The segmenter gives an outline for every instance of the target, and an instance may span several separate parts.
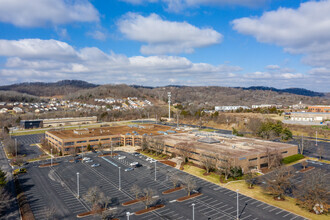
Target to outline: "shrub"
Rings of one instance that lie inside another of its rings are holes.
[[[283,158],[282,163],[284,164],[288,164],[299,160],[304,158],[304,156],[300,154],[297,154]]]

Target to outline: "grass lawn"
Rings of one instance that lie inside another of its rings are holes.
[[[211,129],[199,129],[199,131],[210,132],[216,131],[217,130]]]
[[[156,155],[144,152],[141,151],[140,153],[144,155],[152,158],[156,160],[164,160],[164,158],[160,156],[156,156]]]
[[[27,135],[36,134],[40,134],[45,132],[47,130],[30,130],[32,131],[28,130],[30,131],[23,131],[15,132],[10,135],[14,136]]]
[[[213,174],[208,176],[204,176],[205,170],[194,166],[188,165],[184,165],[184,171],[191,174],[206,180],[235,191],[238,189],[240,193],[255,199],[262,201],[266,203],[283,209],[292,212],[310,219],[320,220],[324,220],[329,219],[329,216],[323,215],[316,215],[308,211],[297,206],[294,198],[287,197],[285,201],[278,201],[274,200],[272,196],[267,194],[263,193],[262,189],[258,186],[254,186],[254,189],[248,189],[248,187],[244,181],[235,181],[225,184],[220,183],[219,179],[219,175]]]

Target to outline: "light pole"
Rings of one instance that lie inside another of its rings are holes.
[[[317,130],[316,132],[316,144],[315,144],[317,148]],[[16,139],[15,138],[15,140],[16,140]]]
[[[239,190],[238,189],[236,190],[237,194],[237,220],[239,220]]]
[[[117,167],[119,168],[119,190],[121,190],[121,167]]]
[[[77,172],[77,196],[79,199],[79,172]]]
[[[169,117],[168,118],[170,122],[171,116],[171,111],[170,107],[171,101],[171,92],[168,92],[168,97],[169,111]]]
[[[127,220],[129,220],[130,212],[126,212]]]
[[[17,139],[15,137],[15,142],[16,154],[16,159],[17,157],[17,150],[18,152],[17,147]]]
[[[113,148],[112,139],[111,142],[111,157],[113,157]]]
[[[192,212],[193,216],[192,214],[192,220],[195,220],[194,210],[195,204],[193,202],[192,207]]]
[[[51,168],[52,166],[52,162],[53,154],[52,153],[53,149],[51,149]]]
[[[157,174],[156,165],[156,161],[154,162],[155,164],[155,182],[157,179]]]

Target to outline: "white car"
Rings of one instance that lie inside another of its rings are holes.
[[[135,166],[139,164],[138,162],[133,162],[129,164],[131,165],[129,166]]]
[[[120,160],[127,158],[125,157],[127,156],[122,156],[117,158]]]
[[[156,162],[156,160],[152,160],[154,159],[150,160],[150,163],[152,163]]]
[[[100,166],[100,164],[92,164],[91,167],[96,167]]]
[[[148,157],[147,156],[146,161],[151,161],[153,159]]]
[[[87,160],[84,162],[89,163],[93,162],[94,161],[90,159],[91,160]]]
[[[90,160],[92,159],[88,157],[85,157],[82,159],[83,161]]]

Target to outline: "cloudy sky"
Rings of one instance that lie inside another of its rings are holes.
[[[319,1],[253,0],[79,0],[0,0],[0,85],[37,81],[50,82],[66,79],[77,79],[99,84],[120,83],[156,86],[173,84],[178,85],[258,86],[270,86],[278,88],[300,87],[322,92],[330,92],[330,0]]]

